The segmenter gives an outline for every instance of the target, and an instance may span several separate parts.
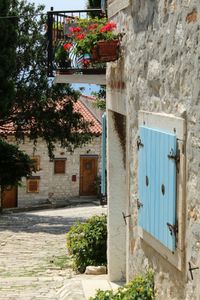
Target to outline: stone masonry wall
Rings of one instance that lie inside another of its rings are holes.
[[[39,140],[35,148],[33,143],[27,140],[19,145],[19,148],[24,151],[31,156],[36,155],[40,155],[40,170],[33,174],[33,176],[40,176],[40,180],[39,193],[27,193],[26,181],[25,177],[22,181],[22,186],[18,188],[18,207],[26,207],[43,203],[61,201],[59,200],[66,201],[70,198],[77,197],[79,196],[79,184],[80,162],[80,155],[98,155],[98,174],[100,171],[100,163],[101,137],[95,137],[91,142],[77,149],[71,154],[64,149],[57,146],[54,153],[55,158],[66,158],[66,170],[65,174],[54,174],[54,162],[49,160],[48,151],[46,145],[43,141]],[[76,181],[72,181],[72,175],[76,175]],[[10,141],[15,142],[13,138],[10,138]]]
[[[130,184],[130,212],[132,216],[129,226],[129,253],[128,266],[129,280],[135,274],[152,266],[155,272],[156,294],[156,299],[200,299],[200,290],[198,286],[200,281],[200,269],[193,272],[194,279],[192,281],[188,268],[188,261],[194,266],[200,267],[200,4],[199,0],[132,0],[129,7],[121,11],[111,19],[117,23],[119,32],[125,32],[122,43],[122,57],[118,62],[110,64],[108,82],[110,78],[116,78],[115,73],[124,74],[122,80],[127,83],[124,88],[124,98],[120,101],[126,101],[129,139],[127,147],[133,158],[129,164]],[[142,243],[137,233],[137,209],[136,205],[137,193],[137,156],[136,141],[138,134],[138,110],[144,110],[154,112],[162,112],[185,118],[187,126],[186,149],[186,200],[185,266],[182,272],[179,271],[169,263],[154,250],[146,244]],[[113,94],[118,87],[112,85]]]

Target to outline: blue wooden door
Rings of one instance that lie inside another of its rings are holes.
[[[175,236],[174,232],[170,231],[170,226],[175,226],[176,222],[176,163],[174,159],[169,158],[176,154],[176,135],[141,126],[139,132],[141,143],[139,147],[139,202],[142,204],[139,209],[139,224],[142,228],[153,236],[168,248],[173,251],[175,250]]]

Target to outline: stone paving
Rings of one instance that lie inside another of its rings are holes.
[[[69,264],[66,268],[61,268],[59,263],[66,254],[66,233],[74,222],[78,220],[82,221],[91,216],[108,212],[106,207],[90,205],[58,209],[54,209],[17,213],[0,214],[0,300],[57,300],[85,300],[80,276],[75,274]]]

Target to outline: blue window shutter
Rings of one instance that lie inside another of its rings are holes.
[[[167,224],[176,225],[176,165],[175,160],[168,157],[169,154],[176,154],[176,136],[165,132],[141,126],[139,130],[139,133],[142,145],[139,149],[139,200],[142,204],[139,209],[139,225],[146,231],[157,239],[168,248],[173,251],[175,250],[175,234],[172,235]]]
[[[104,113],[102,117],[102,135],[101,152],[102,152],[101,159],[101,193],[104,197],[106,194],[106,113]]]

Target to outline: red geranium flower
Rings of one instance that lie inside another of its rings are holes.
[[[77,35],[76,34],[76,39],[79,40],[83,40],[85,38],[85,34],[81,33]]]
[[[100,32],[106,32],[111,31],[116,28],[116,24],[112,22],[108,23],[105,25],[101,27]]]
[[[69,43],[65,43],[63,46],[64,50],[69,50],[72,46],[73,45]]]
[[[81,31],[81,28],[79,27],[71,27],[69,28],[70,32],[75,33],[77,33]]]

